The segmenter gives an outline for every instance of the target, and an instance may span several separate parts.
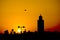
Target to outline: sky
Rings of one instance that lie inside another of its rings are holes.
[[[60,8],[59,10],[60,1],[58,0],[0,0],[0,31],[2,32],[7,29],[8,29],[9,33],[10,32],[12,28],[13,29],[16,31],[18,30],[18,26],[22,26],[20,27],[24,26],[26,27],[22,30],[26,29],[27,32],[29,30],[33,32],[37,30],[37,20],[39,19],[40,13],[43,17],[44,23],[44,29],[52,28],[53,27],[59,24],[60,24],[60,20],[59,17],[60,19],[59,13],[60,15]],[[26,9],[28,11],[23,11]]]

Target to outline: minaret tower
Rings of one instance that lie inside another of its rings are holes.
[[[44,20],[43,20],[41,15],[39,16],[38,25],[38,30],[39,34],[40,32],[44,32]]]

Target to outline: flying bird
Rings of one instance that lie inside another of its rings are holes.
[[[26,9],[23,11],[28,11]]]

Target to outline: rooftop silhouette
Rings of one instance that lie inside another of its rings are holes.
[[[44,32],[44,21],[42,16],[40,14],[38,21],[37,19],[37,23],[38,33],[37,31],[33,32],[30,32],[30,29],[27,33],[26,30],[26,29],[25,30],[22,34],[22,31],[21,32],[21,34],[17,34],[14,30],[13,28],[10,33],[10,35],[8,31],[9,30],[5,30],[3,35],[0,36],[0,40],[39,40],[44,37],[44,36],[43,35],[47,36],[47,37],[53,35],[55,34],[53,33],[56,33],[55,36],[57,33],[56,31],[52,33],[53,32],[47,31],[49,32]],[[24,28],[26,27],[24,26],[22,27],[18,26],[18,28],[21,28],[21,31],[23,27]],[[59,35],[60,35],[60,33],[58,33]],[[51,34],[52,35],[50,35],[50,34]],[[43,36],[43,37],[42,37],[42,36]]]

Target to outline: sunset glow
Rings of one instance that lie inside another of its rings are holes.
[[[32,32],[37,31],[37,20],[39,19],[40,13],[43,17],[44,23],[44,29],[47,29],[52,28],[57,25],[60,24],[60,19],[59,21],[60,15],[59,16],[60,12],[60,8],[59,10],[60,1],[58,0],[0,0],[0,31],[3,32],[7,29],[10,33],[11,29],[15,29],[13,30],[20,33],[21,31],[22,30],[18,29],[19,24],[21,26],[25,26],[26,31],[30,30]],[[24,29],[23,28],[23,30],[24,30]]]
[[[18,28],[17,33],[20,33],[22,31],[19,29]]]

